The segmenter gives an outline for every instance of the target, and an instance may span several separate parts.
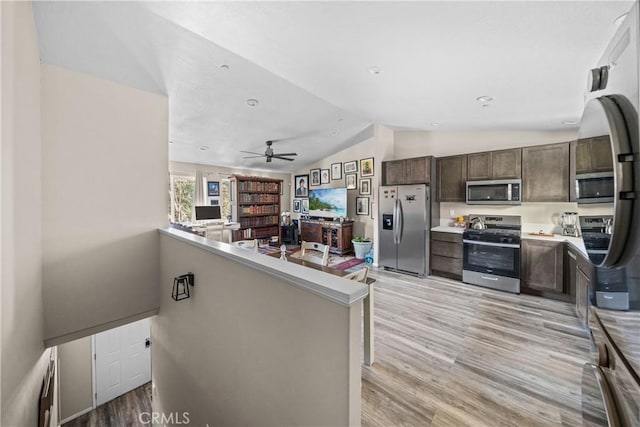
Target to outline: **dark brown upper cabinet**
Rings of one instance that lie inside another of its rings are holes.
[[[517,179],[521,178],[522,149],[514,149],[468,154],[467,157],[467,180],[471,181],[480,180]]]
[[[576,174],[613,171],[613,166],[612,151],[610,142],[607,136],[590,138],[578,140],[577,143],[575,153]]]
[[[431,164],[433,160],[431,156],[426,157],[422,157],[389,161],[382,162],[382,185],[421,184],[419,183],[430,184]]]
[[[466,190],[465,186],[467,177],[467,155],[460,155],[456,156],[437,158],[437,200],[440,202],[466,202],[465,194]]]
[[[529,147],[522,148],[522,174],[523,202],[569,202],[569,143],[563,143]]]

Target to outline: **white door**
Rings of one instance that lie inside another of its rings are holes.
[[[150,322],[148,318],[110,330],[95,335],[96,404],[100,405],[150,381],[151,377],[151,366],[150,349],[146,341],[150,339]]]

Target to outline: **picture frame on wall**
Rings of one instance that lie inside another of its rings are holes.
[[[301,199],[293,199],[293,209],[292,209],[294,213],[300,213],[301,211]]]
[[[360,173],[362,177],[371,176],[375,175],[374,174],[374,159],[372,156],[371,158],[367,158],[363,159],[360,160]]]
[[[308,197],[309,175],[295,175],[295,197]]]
[[[310,180],[309,185],[312,186],[319,186],[321,183],[320,173],[320,169],[318,168],[316,169],[311,169],[310,172]]]
[[[304,214],[309,214],[309,199],[302,199],[301,202],[301,213]]]
[[[207,184],[207,188],[208,196],[218,196],[220,195],[219,188],[219,181],[208,181]]]
[[[321,169],[321,184],[329,184],[330,180],[330,169]]]
[[[353,173],[355,174],[346,174],[345,177],[345,185],[348,190],[353,190],[357,189],[357,174]]]
[[[360,179],[359,189],[360,187],[359,193],[362,195],[371,195],[372,193],[371,186],[372,182],[372,178],[363,178],[365,179]]]
[[[210,206],[219,206],[219,199],[211,199],[210,202]]]
[[[334,180],[338,180],[342,179],[342,163],[340,162],[338,163],[332,163],[331,166],[331,179]]]
[[[344,172],[345,174],[350,173],[357,173],[358,169],[358,165],[357,161],[353,160],[355,161],[344,162]]]
[[[369,197],[356,197],[356,214],[359,215],[369,215]]]

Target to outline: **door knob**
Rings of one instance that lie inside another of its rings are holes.
[[[151,342],[149,338],[146,338],[145,341],[145,347],[148,348],[151,346]]]

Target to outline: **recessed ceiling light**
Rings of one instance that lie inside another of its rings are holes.
[[[256,99],[247,99],[247,104],[252,107],[256,107],[259,103],[260,102]]]
[[[624,13],[613,20],[613,22],[615,26],[620,26],[626,17],[627,17],[628,13]]]
[[[340,122],[344,121],[344,118],[338,118],[338,120],[336,121]]]
[[[172,144],[174,142],[170,140],[169,139],[169,143]]]
[[[379,67],[375,66],[371,66],[369,69],[369,73],[373,75],[377,75],[380,74],[381,71]]]
[[[484,95],[486,96],[481,96],[476,98],[477,101],[480,102],[484,103],[493,101],[495,99],[491,96],[490,96]]]
[[[441,126],[440,125],[440,123],[438,122],[434,122],[430,124],[435,127]]]
[[[565,120],[561,122],[563,123],[561,124],[568,125],[574,125],[578,123],[577,120]]]
[[[205,151],[209,149],[209,147],[207,146],[200,146],[200,150],[203,151]]]
[[[338,135],[338,132],[337,131],[333,131],[329,134],[332,136],[334,136]]]
[[[491,105],[487,104],[483,104],[482,107],[488,107]]]
[[[223,70],[225,70],[225,71],[230,69],[230,66],[226,64],[224,64],[219,67]]]

